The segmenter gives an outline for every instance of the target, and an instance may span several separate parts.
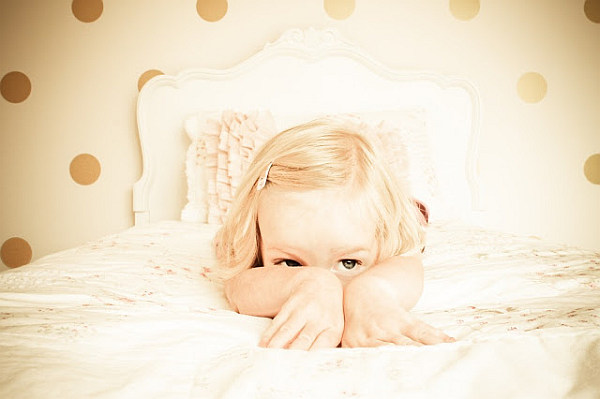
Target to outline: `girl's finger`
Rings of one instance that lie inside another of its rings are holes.
[[[405,346],[423,346],[423,343],[414,340],[406,336],[402,335],[397,336],[390,340],[394,345]]]
[[[280,325],[280,327],[273,334],[270,338],[270,340],[266,343],[266,347],[271,348],[286,348],[299,334],[305,327],[306,321],[304,318],[291,315],[287,320]]]
[[[314,327],[307,324],[290,343],[288,347],[289,349],[308,350],[312,346],[316,339],[319,335],[320,331],[315,329]]]
[[[279,326],[275,326],[275,320],[272,320],[269,326],[263,333],[259,342],[259,346],[262,347],[267,347],[268,344],[271,339],[272,335],[277,331],[278,327]]]
[[[338,333],[331,329],[332,328],[327,328],[319,334],[317,336],[308,350],[314,350],[326,348],[332,348],[337,347],[340,342],[341,338]]]
[[[272,338],[277,332],[280,328],[286,322],[289,317],[287,309],[285,305],[280,311],[273,319],[269,326],[264,332],[258,345],[262,347],[267,347]]]
[[[381,339],[369,337],[366,337],[363,339],[353,343],[353,347],[376,347],[390,345],[395,345],[391,342],[387,341]]]
[[[415,322],[408,327],[404,334],[405,335],[414,341],[429,345],[433,344],[437,344],[447,342],[452,342],[455,340],[440,330],[425,323],[419,320],[415,319]]]

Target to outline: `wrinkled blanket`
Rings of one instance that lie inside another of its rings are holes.
[[[450,223],[438,223],[429,227],[424,263],[426,276],[425,291],[413,313],[457,338],[455,343],[421,347],[386,347],[355,349],[330,349],[312,352],[264,349],[257,347],[258,338],[271,320],[240,315],[230,310],[224,297],[210,244],[217,226],[179,222],[163,222],[144,227],[136,227],[82,246],[45,257],[29,265],[0,274],[0,398],[63,398],[67,397],[142,398],[432,398],[595,398],[600,397],[600,254],[547,243],[531,237],[521,237]]]

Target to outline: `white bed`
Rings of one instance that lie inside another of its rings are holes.
[[[193,69],[174,76],[157,76],[141,90],[138,106],[138,124],[143,157],[143,175],[134,188],[135,227],[0,274],[0,398],[139,398],[401,398],[596,398],[600,397],[600,254],[473,226],[479,206],[476,168],[480,110],[476,89],[465,80],[423,72],[401,72],[384,67],[331,30],[308,30],[291,30],[251,58],[228,70]],[[366,118],[411,120],[426,137],[412,137],[407,143],[429,144],[429,151],[412,154],[412,189],[430,206],[431,216],[424,259],[426,278],[424,294],[413,313],[457,338],[455,343],[421,347],[341,348],[310,352],[258,348],[257,341],[270,320],[232,313],[223,295],[221,279],[210,245],[218,224],[208,222],[208,192],[187,190],[195,184],[205,187],[207,175],[190,175],[188,134],[198,129],[198,118],[218,116],[225,108],[243,112],[268,109],[278,130],[319,114],[350,113]]]

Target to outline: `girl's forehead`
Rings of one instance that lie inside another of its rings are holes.
[[[375,234],[376,223],[373,212],[369,209],[368,202],[357,191],[344,188],[336,189],[322,189],[302,191],[285,190],[276,188],[271,188],[260,195],[258,213],[258,223],[263,236],[294,240],[303,235],[320,236],[324,239],[357,240],[371,240]]]
[[[357,214],[367,211],[370,206],[366,195],[362,192],[354,188],[346,186],[340,186],[342,187],[305,190],[288,190],[275,187],[271,187],[262,194],[259,200],[259,209],[261,204],[269,204],[270,207],[280,205],[300,209],[308,209],[314,211],[333,208],[340,209],[346,209],[350,212]],[[261,207],[268,211],[269,207]]]

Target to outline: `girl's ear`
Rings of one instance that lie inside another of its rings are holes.
[[[415,199],[413,200],[421,215],[420,220],[423,225],[427,225],[429,221],[429,213],[427,208],[425,204]]]
[[[253,263],[252,268],[258,267],[262,267],[263,266],[262,257],[262,240],[258,218],[258,214],[257,213],[256,224],[256,245],[257,251],[256,256]]]

